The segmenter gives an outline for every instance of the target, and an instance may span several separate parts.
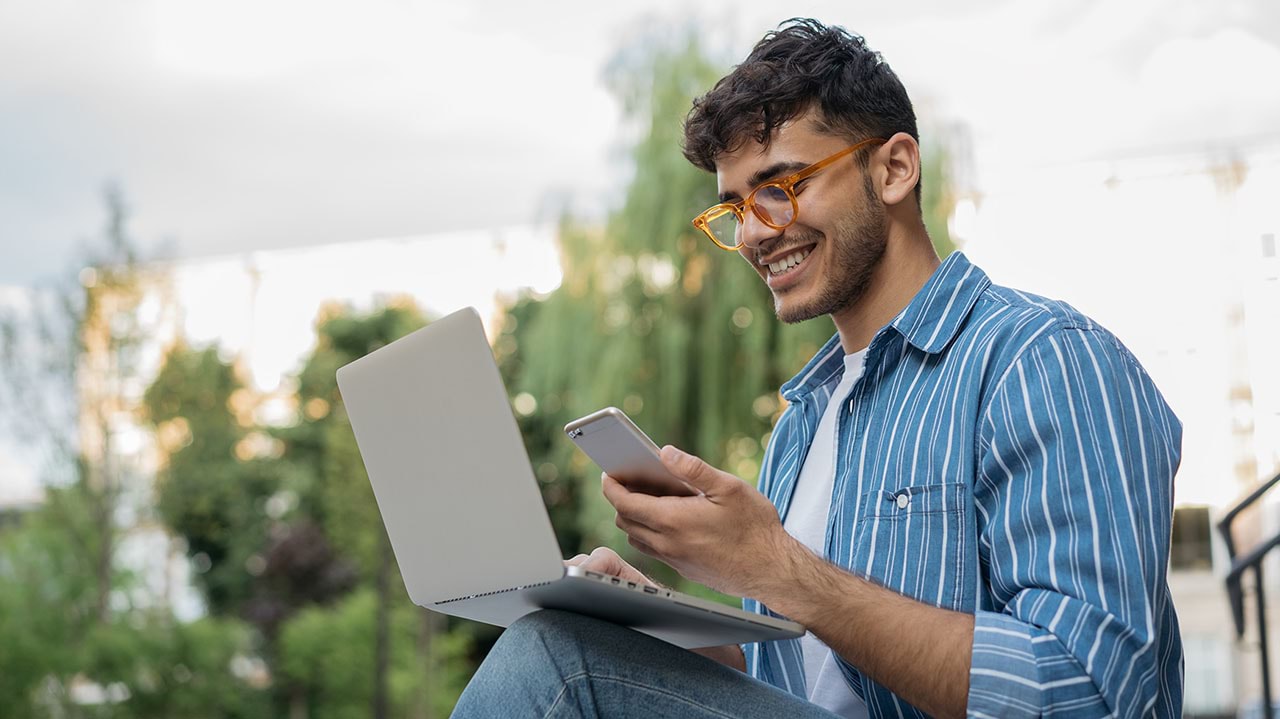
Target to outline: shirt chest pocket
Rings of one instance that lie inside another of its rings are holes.
[[[906,486],[893,490],[873,490],[863,495],[859,504],[861,511],[856,525],[852,572],[872,577],[884,586],[921,601],[950,609],[958,609],[962,599],[962,565],[967,538],[964,511],[966,492],[962,483]]]

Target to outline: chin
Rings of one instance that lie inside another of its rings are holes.
[[[834,315],[858,303],[864,296],[869,286],[869,280],[865,277],[848,277],[844,285],[838,282],[810,288],[808,292],[802,295],[794,290],[782,295],[773,294],[775,313],[779,320],[787,324],[795,324],[825,315]]]
[[[779,320],[787,324],[794,324],[809,320],[827,313],[818,308],[813,301],[804,302],[797,298],[790,298],[784,299],[775,295],[774,299],[775,313]]]

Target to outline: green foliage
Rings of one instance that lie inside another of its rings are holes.
[[[736,255],[719,250],[693,229],[689,218],[716,201],[715,179],[690,165],[680,153],[680,124],[692,101],[722,74],[690,36],[682,45],[623,53],[611,68],[611,85],[644,135],[633,151],[635,174],[622,207],[611,216],[603,232],[593,232],[568,219],[561,225],[565,275],[563,285],[543,301],[528,299],[515,306],[496,348],[512,392],[532,394],[540,411],[521,422],[529,451],[541,478],[577,509],[576,543],[562,543],[567,552],[607,544],[670,582],[679,578],[632,552],[613,525],[613,511],[599,494],[598,469],[566,441],[559,430],[565,422],[611,403],[623,408],[659,443],[674,443],[752,481],[759,468],[763,441],[781,406],[776,389],[831,335],[832,325],[825,319],[785,327],[772,318],[771,297],[754,272]]]
[[[374,691],[375,621],[377,598],[372,590],[360,589],[332,608],[305,609],[286,624],[281,635],[279,673],[295,687],[295,702],[305,707],[314,719],[362,719],[370,715]],[[470,665],[464,660],[469,648],[469,638],[463,631],[436,636],[425,656],[421,649],[426,611],[400,600],[392,614],[390,625],[390,650],[389,707],[393,716],[409,716],[427,700],[436,716],[448,715],[470,676]]]
[[[922,177],[923,189],[921,201],[923,219],[938,256],[945,258],[957,249],[949,233],[949,219],[955,208],[955,200],[952,190],[949,156],[944,145],[935,143],[925,145],[922,149]]]
[[[157,518],[185,541],[211,616],[185,625],[144,599],[147,592],[115,563],[121,470],[59,441],[69,420],[42,421],[40,430],[62,454],[64,475],[43,506],[0,528],[0,706],[5,717],[255,717],[302,713],[314,717],[369,717],[382,704],[398,717],[447,715],[495,631],[428,613],[408,602],[334,379],[337,368],[426,324],[413,305],[397,302],[368,314],[328,307],[317,326],[317,344],[297,377],[297,422],[284,428],[255,425],[252,396],[214,349],[172,348],[142,401],[165,458],[157,487]],[[689,33],[671,40],[638,44],[619,54],[607,78],[637,136],[631,151],[635,174],[621,205],[599,229],[565,218],[560,226],[566,278],[546,299],[524,298],[511,308],[494,348],[512,395],[528,394],[537,406],[519,414],[520,426],[562,547],[568,552],[611,545],[658,579],[721,601],[732,601],[693,585],[629,549],[599,491],[598,470],[562,436],[565,422],[612,403],[625,409],[657,442],[679,445],[754,483],[770,428],[784,407],[776,390],[834,331],[826,318],[788,327],[774,320],[769,292],[740,257],[717,249],[689,226],[689,218],[715,201],[714,179],[689,165],[679,152],[681,122],[691,102],[723,74]],[[42,335],[41,360],[74,388],[74,370],[91,349],[112,360],[103,386],[115,386],[137,366],[138,263],[126,234],[122,200],[109,195],[108,249],[70,307],[69,332]],[[950,249],[945,223],[951,209],[944,156],[931,149],[925,167],[924,218],[942,255]],[[5,405],[39,408],[21,374],[8,369]],[[103,687],[113,699],[97,706],[75,702],[72,687]],[[105,409],[120,398],[100,397],[87,419],[106,428]],[[10,324],[0,323],[8,363],[14,335]]]
[[[358,563],[365,577],[369,577],[377,565],[378,536],[382,530],[368,479],[357,451],[336,384],[336,369],[427,324],[418,308],[407,302],[396,302],[363,316],[340,308],[329,308],[317,325],[317,347],[306,360],[298,376],[297,402],[300,412],[297,424],[272,431],[285,445],[283,460],[294,483],[289,489],[296,494],[299,513],[316,519],[334,542]]]
[[[382,531],[374,500],[338,396],[334,375],[338,367],[423,325],[423,318],[413,307],[387,307],[363,318],[342,311],[320,322],[317,346],[298,377],[299,423],[282,429],[254,428],[247,397],[232,365],[220,359],[214,349],[193,350],[180,345],[172,349],[143,399],[147,414],[163,444],[170,444],[167,466],[159,474],[159,512],[165,523],[186,540],[212,611],[219,614],[251,613],[269,634],[295,602],[323,601],[333,594],[313,578],[336,571],[290,549],[289,535],[301,532],[317,542],[342,546],[342,557],[368,578],[377,570]],[[268,515],[266,503],[278,494],[298,506],[284,526]],[[309,536],[308,523],[322,527],[322,536]],[[268,430],[284,445],[273,452]],[[269,570],[273,581],[264,586],[257,578]]]
[[[22,526],[7,529],[0,537],[0,648],[0,706],[11,707],[18,711],[30,711],[36,689],[47,676],[66,677],[76,668],[79,655],[77,646],[83,634],[94,621],[94,573],[69,532],[64,530],[62,522],[87,522],[87,506],[76,489],[51,489],[45,507],[24,517]]]
[[[174,623],[164,611],[122,607],[102,619],[97,615],[91,558],[77,544],[74,527],[87,525],[92,505],[81,487],[49,488],[45,505],[22,518],[21,524],[0,534],[0,659],[0,704],[9,718],[72,715],[126,717],[223,717],[264,716],[265,694],[231,673],[233,657],[252,657],[247,627],[238,622],[209,619],[187,625]],[[76,704],[70,687],[94,685],[124,700],[94,707]],[[129,597],[136,582],[118,571],[111,582],[117,596]]]
[[[335,307],[325,308],[317,325],[317,342],[297,378],[297,422],[287,427],[259,428],[252,423],[251,399],[236,380],[234,366],[219,359],[215,351],[174,348],[145,396],[146,407],[163,445],[169,444],[168,464],[161,476],[160,515],[186,540],[198,568],[206,567],[200,582],[216,613],[245,615],[258,628],[272,675],[275,707],[305,708],[314,716],[369,715],[381,691],[388,707],[430,717],[429,707],[448,712],[470,673],[470,634],[436,627],[405,596],[366,474],[337,387],[334,373],[341,366],[424,325],[426,320],[412,304],[397,302],[364,315]],[[388,671],[379,673],[380,655]]]
[[[189,624],[173,623],[166,621],[119,622],[96,628],[86,639],[90,658],[85,667],[90,676],[105,685],[123,687],[127,692],[128,702],[112,711],[139,717],[240,717],[263,716],[269,708],[265,691],[250,686],[248,679],[255,666],[250,658],[251,640],[249,628],[239,621],[208,618]],[[232,668],[238,664],[244,668],[245,678],[237,676]]]
[[[251,594],[252,575],[245,568],[265,542],[268,523],[262,504],[279,488],[278,476],[267,463],[238,461],[236,451],[250,434],[229,408],[242,387],[233,366],[220,360],[215,349],[194,350],[181,345],[170,350],[160,371],[144,395],[144,405],[148,418],[157,430],[162,444],[171,444],[167,466],[158,473],[158,513],[167,525],[187,541],[189,555],[197,559],[198,581],[203,588],[211,611],[217,614],[237,613]]]
[[[632,152],[635,172],[622,205],[597,232],[566,217],[560,231],[565,274],[562,286],[545,299],[526,298],[514,306],[495,346],[510,391],[533,396],[538,411],[521,418],[521,429],[564,549],[569,553],[609,545],[645,570],[688,591],[737,604],[683,580],[631,549],[613,523],[614,513],[599,491],[598,468],[564,439],[560,428],[568,421],[610,404],[623,408],[658,444],[673,443],[754,484],[770,430],[784,406],[778,390],[835,331],[827,317],[789,326],[776,321],[769,291],[739,255],[718,249],[690,225],[691,217],[716,202],[715,178],[691,166],[680,152],[682,121],[693,100],[722,76],[724,69],[707,60],[693,32],[674,42],[648,42],[623,51],[610,68],[609,84],[622,103],[630,124],[642,132]],[[926,158],[926,212],[942,254],[949,252],[944,157]]]

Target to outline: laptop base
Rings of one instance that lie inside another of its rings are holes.
[[[657,589],[650,593],[642,587],[628,588],[625,580],[613,585],[614,579],[593,573],[589,577],[575,566],[564,578],[543,584],[432,604],[428,609],[450,615],[505,627],[526,614],[542,609],[559,609],[614,622],[686,649],[792,638],[801,633],[792,622],[754,614],[703,599],[667,590]]]

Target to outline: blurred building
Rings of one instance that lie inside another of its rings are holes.
[[[41,500],[40,496],[35,496],[25,499],[7,498],[0,501],[0,533],[10,526],[19,524],[26,513],[40,506]]]

